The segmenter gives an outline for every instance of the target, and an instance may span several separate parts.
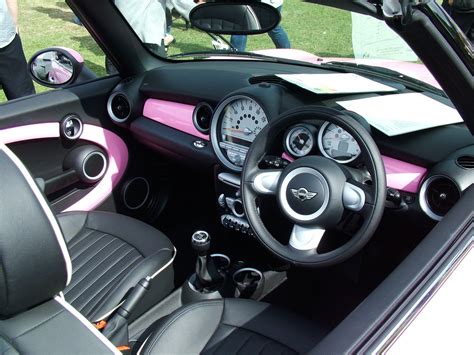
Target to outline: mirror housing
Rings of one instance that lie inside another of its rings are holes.
[[[217,2],[201,4],[193,8],[190,14],[190,21],[193,26],[208,33],[224,35],[249,35],[265,33],[273,29],[279,24],[281,17],[279,11],[269,4],[257,2],[239,2]]]
[[[81,55],[74,50],[68,48],[58,47],[52,47],[40,51],[34,54],[28,63],[29,72],[34,81],[41,85],[48,87],[55,88],[65,87],[75,82],[83,70],[84,66],[84,61]]]

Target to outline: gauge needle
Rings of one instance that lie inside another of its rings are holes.
[[[245,127],[244,132],[246,135],[250,135],[252,133],[252,129],[251,131],[248,127]]]
[[[230,131],[242,133],[242,130],[233,128],[225,128],[225,130]]]

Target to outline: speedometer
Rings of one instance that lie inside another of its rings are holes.
[[[242,140],[246,142],[252,142],[260,131],[264,128],[267,123],[267,119],[263,110],[253,99],[247,98],[240,98],[228,104],[224,110],[222,117],[221,132],[223,140],[235,138],[241,143]]]
[[[257,101],[247,96],[241,95],[237,95],[224,100],[216,109],[211,128],[212,142],[214,150],[223,164],[233,170],[240,171],[244,163],[247,151],[257,135],[268,123],[267,117],[264,110]]]
[[[325,122],[320,129],[318,136],[318,145],[320,150],[323,155],[340,163],[348,163],[354,161],[359,156],[361,151],[359,146],[355,139],[345,130],[337,125],[329,122]]]

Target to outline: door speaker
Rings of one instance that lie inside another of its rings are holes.
[[[145,206],[149,200],[150,196],[150,185],[147,179],[143,177],[136,177],[127,181],[124,185],[122,191],[122,196],[123,202],[126,208],[132,211],[138,210]]]

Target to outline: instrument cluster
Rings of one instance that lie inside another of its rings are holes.
[[[304,123],[294,125],[287,130],[284,137],[284,147],[286,152],[295,159],[319,152],[324,156],[343,164],[349,163],[357,159],[361,152],[359,145],[353,137],[347,131],[335,124],[329,122],[325,122],[318,128],[313,125]]]

